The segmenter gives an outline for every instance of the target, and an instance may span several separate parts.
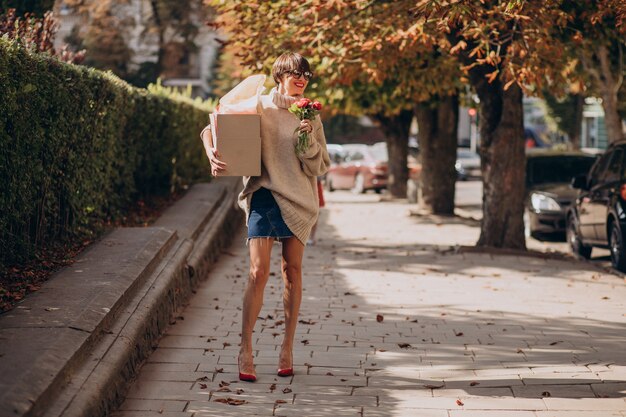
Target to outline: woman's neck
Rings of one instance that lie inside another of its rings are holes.
[[[294,97],[298,97],[298,95],[290,95],[287,90],[281,82],[278,86],[278,93],[282,94],[282,95]]]

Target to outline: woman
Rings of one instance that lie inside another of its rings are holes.
[[[250,264],[249,280],[244,294],[242,320],[242,336],[238,362],[240,380],[252,382],[256,380],[252,351],[252,334],[255,323],[262,306],[264,289],[269,278],[271,249],[275,240],[282,242],[282,276],[284,283],[283,301],[285,316],[285,332],[279,356],[277,375],[282,376],[293,376],[293,348],[296,328],[302,295],[302,262],[305,244],[317,219],[319,210],[316,177],[325,173],[330,165],[322,123],[319,118],[301,121],[287,109],[302,96],[312,75],[309,62],[297,53],[285,53],[278,58],[272,67],[272,74],[277,86],[267,96],[261,96],[257,111],[261,117],[262,161],[261,177],[244,177],[244,188],[239,197],[239,204],[245,212],[247,217]],[[296,130],[308,132],[311,138],[308,150],[299,156],[295,151]],[[225,169],[226,164],[219,160],[219,154],[212,148],[209,154],[213,176]]]

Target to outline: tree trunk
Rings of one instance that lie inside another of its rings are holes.
[[[622,120],[618,108],[618,98],[617,91],[607,91],[605,90],[601,92],[602,100],[602,105],[605,115],[605,123],[609,144],[624,140],[624,135],[622,125]]]
[[[585,54],[583,50],[581,57],[581,61],[585,70],[589,73],[594,83],[602,98],[602,104],[605,115],[605,124],[609,143],[614,143],[624,139],[624,135],[622,127],[622,122],[618,107],[618,93],[623,82],[622,67],[623,54],[621,44],[617,43],[617,66],[612,60],[611,53],[606,45],[597,46],[594,50],[592,55]]]
[[[580,149],[580,144],[583,116],[584,101],[585,97],[581,94],[573,94],[572,97],[575,106],[573,123],[567,133],[571,142],[573,149],[577,150]]]
[[[408,139],[413,112],[409,110],[402,110],[398,115],[388,116],[382,113],[378,113],[370,116],[377,124],[384,133],[386,140],[388,152],[388,183],[387,188],[392,197],[397,198],[406,198],[407,194],[408,167],[407,163],[408,151]]]
[[[477,245],[482,246],[521,249],[525,249],[525,242],[523,218],[525,185],[525,159],[523,121],[522,91],[515,83],[505,92],[499,79],[489,83],[485,77],[486,73],[491,72],[492,68],[476,67],[470,71],[470,79],[480,99],[480,119],[479,126],[481,139],[480,148],[483,178],[483,217],[481,225],[481,232]]]
[[[459,104],[458,95],[451,95],[435,101],[419,103],[416,107],[416,114],[419,131],[420,158],[422,165],[420,184],[421,198],[418,200],[421,208],[434,214],[453,215],[454,211],[456,176],[455,164],[456,158],[458,117]]]
[[[165,33],[166,29],[163,22],[161,15],[160,16],[159,4],[158,0],[151,0],[150,3],[152,10],[154,21],[155,26],[158,34],[158,46],[156,68],[156,73],[159,78],[162,74],[163,70],[163,65],[165,53]]]

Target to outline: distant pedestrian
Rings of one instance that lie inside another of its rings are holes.
[[[264,289],[269,278],[271,250],[275,240],[282,242],[282,275],[284,283],[283,301],[285,316],[285,332],[279,356],[277,373],[280,377],[293,375],[293,347],[302,294],[302,262],[305,246],[319,213],[318,189],[316,177],[325,174],[330,164],[322,123],[319,118],[301,121],[288,111],[289,107],[303,97],[304,90],[313,75],[308,61],[297,53],[285,53],[279,57],[273,65],[272,74],[277,86],[267,95],[261,96],[258,111],[261,116],[262,166],[261,177],[244,177],[244,188],[239,197],[239,204],[245,210],[247,218],[250,265],[249,279],[243,301],[241,346],[238,358],[239,379],[252,382],[256,380],[252,351],[252,333],[263,303]],[[309,148],[302,154],[296,154],[294,133],[298,129],[311,135]],[[214,175],[225,168],[225,164],[218,159],[219,154],[213,153],[210,158]]]

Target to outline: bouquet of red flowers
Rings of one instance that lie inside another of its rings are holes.
[[[289,109],[290,112],[295,115],[301,120],[306,120],[304,119],[312,120],[320,113],[322,106],[320,102],[311,100],[306,98],[302,98],[292,105]],[[310,136],[308,132],[299,131],[299,126],[294,133],[299,132],[295,147],[296,153],[300,155],[306,152],[309,147]]]

